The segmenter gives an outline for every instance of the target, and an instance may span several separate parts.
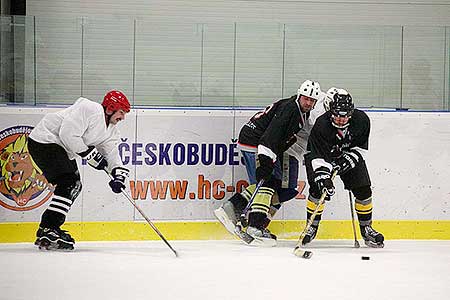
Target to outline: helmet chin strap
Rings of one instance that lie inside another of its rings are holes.
[[[112,116],[114,113],[110,115],[107,114],[107,109],[108,108],[104,107],[105,119],[107,127],[108,126],[110,122],[110,120]]]

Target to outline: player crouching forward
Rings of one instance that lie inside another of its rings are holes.
[[[54,193],[47,208],[42,215],[35,243],[40,249],[55,250],[73,250],[75,241],[68,232],[60,229],[73,203],[81,191],[82,186],[78,167],[75,159],[77,155],[87,160],[88,164],[98,170],[107,170],[113,178],[109,183],[113,192],[120,193],[125,187],[125,181],[129,174],[129,170],[124,168],[120,159],[117,146],[120,137],[119,132],[115,125],[125,119],[125,115],[130,111],[130,105],[126,96],[121,91],[110,91],[105,95],[102,105],[85,98],[79,98],[73,105],[59,112],[47,114],[37,125],[29,135],[28,146],[29,152],[32,158],[42,171],[48,182],[56,186]]]
[[[352,97],[346,90],[336,89],[331,96],[330,110],[318,118],[310,134],[307,147],[307,154],[304,155],[308,181],[310,188],[307,203],[307,218],[309,219],[317,206],[322,192],[326,191],[328,201],[334,193],[335,188],[331,179],[331,174],[334,168],[338,170],[338,174],[344,184],[344,188],[351,191],[356,198],[355,205],[359,221],[361,234],[367,246],[380,248],[384,246],[384,236],[372,228],[372,194],[370,177],[363,157],[368,150],[368,144],[370,129],[370,121],[366,113],[354,108]],[[324,207],[322,206],[302,241],[303,246],[315,238]]]
[[[289,98],[279,100],[253,116],[241,129],[238,142],[245,164],[250,184],[242,193],[236,193],[220,207],[214,211],[215,216],[231,234],[235,234],[249,245],[262,246],[276,246],[276,237],[267,229],[270,219],[282,203],[293,198],[297,195],[298,161],[295,156],[287,155],[286,150],[296,143],[298,138],[307,137],[306,128],[310,129],[310,112],[314,107],[317,101],[322,95],[319,83],[307,80],[300,85],[296,95]],[[255,183],[264,180],[263,184],[257,192],[252,202],[248,204],[256,187]],[[241,218],[244,214],[244,223],[249,223],[246,231],[241,230],[240,226],[236,226]],[[248,208],[248,222],[246,216]]]

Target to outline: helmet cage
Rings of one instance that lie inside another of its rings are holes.
[[[341,94],[337,93],[333,95],[333,100],[330,104],[330,110],[333,115],[337,117],[351,117],[352,114],[354,110],[354,105],[352,101],[352,98],[350,94]]]
[[[350,122],[348,121],[344,124],[340,125],[335,122],[335,118],[340,117],[345,117],[350,118],[354,111],[354,106],[351,95],[349,94],[336,93],[333,97],[333,101],[330,104],[331,120],[334,127],[341,128],[345,128],[349,126]]]

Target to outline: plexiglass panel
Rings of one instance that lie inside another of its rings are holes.
[[[352,94],[357,106],[398,107],[400,100],[400,71],[401,37],[400,28],[382,27],[338,27],[323,26],[307,27],[299,25],[287,25],[286,29],[285,92],[292,94],[304,79],[311,79],[319,81],[324,92],[332,86],[345,88]]]
[[[234,104],[234,60],[235,30],[234,24],[203,24],[203,37],[202,74],[201,105],[206,106],[233,106]]]
[[[36,39],[35,43],[36,51],[36,103],[65,104],[71,104],[81,95],[82,39],[82,18],[36,18]]]
[[[285,24],[269,22],[251,23],[198,23],[162,18],[63,18],[23,16],[0,16],[0,103],[33,104],[71,104],[81,95],[100,102],[106,90],[117,89],[124,91],[135,106],[169,106],[188,107],[192,106],[263,107],[278,99],[295,94],[300,83],[307,79],[318,80],[325,91],[332,86],[343,87],[351,92],[358,107],[369,108],[403,108],[419,110],[449,110],[449,82],[450,31],[448,27],[386,26],[313,26],[302,24]]]
[[[138,21],[136,28],[136,61],[135,104],[140,105],[159,105],[196,106],[200,105],[201,56],[202,24],[172,23],[161,21],[157,22],[147,21]]]
[[[265,24],[252,24],[238,23],[236,27],[236,52],[235,89],[236,105],[241,106],[265,106],[271,103],[276,99],[280,98],[282,89],[283,43],[283,25],[275,23]]]
[[[430,110],[438,110],[443,109],[443,102],[445,90],[445,86],[448,86],[448,82],[444,83],[446,69],[446,59],[448,62],[448,54],[445,50],[445,46],[446,40],[444,27],[416,27],[406,26],[404,29],[404,49],[403,72],[403,83],[402,88],[403,100],[402,105],[406,108]]]
[[[134,41],[134,19],[90,19],[85,20],[83,28],[83,45],[82,94],[83,96],[96,101],[101,101],[106,92],[113,89],[117,89],[123,91],[132,102],[133,86],[133,63]]]
[[[0,103],[3,103],[34,104],[35,94],[35,72],[34,49],[34,18],[22,16],[0,16],[0,74]]]

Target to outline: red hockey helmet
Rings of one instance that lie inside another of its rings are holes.
[[[102,104],[103,107],[108,108],[113,111],[116,111],[121,109],[126,112],[130,112],[130,104],[127,98],[121,91],[113,90],[107,93],[104,97]]]

